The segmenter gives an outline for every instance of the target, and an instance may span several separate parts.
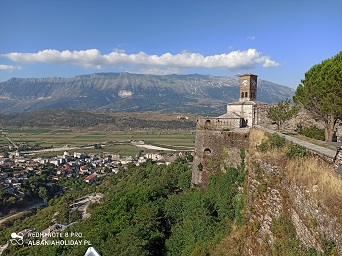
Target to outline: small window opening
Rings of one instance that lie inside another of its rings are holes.
[[[210,155],[211,154],[211,150],[208,148],[207,147],[204,151],[204,155]]]

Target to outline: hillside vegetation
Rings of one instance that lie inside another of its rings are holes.
[[[215,245],[229,233],[234,225],[243,225],[243,216],[244,202],[243,189],[245,177],[244,159],[239,169],[227,167],[226,172],[213,176],[207,191],[203,191],[196,188],[190,188],[190,181],[191,171],[185,159],[178,159],[173,164],[168,166],[149,163],[138,167],[132,165],[127,169],[115,174],[103,177],[100,185],[93,185],[81,192],[77,187],[77,184],[72,185],[67,195],[52,200],[49,207],[38,212],[36,216],[29,217],[20,222],[16,222],[14,226],[0,232],[3,244],[12,232],[28,228],[35,228],[40,231],[54,218],[61,222],[68,222],[68,210],[67,205],[84,194],[93,191],[104,193],[103,201],[90,206],[91,217],[76,224],[66,230],[82,233],[82,239],[90,240],[92,244],[103,255],[204,255],[215,252]],[[88,246],[39,246],[23,247],[10,245],[3,255],[83,255]]]

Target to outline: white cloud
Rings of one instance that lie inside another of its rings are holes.
[[[26,63],[37,63],[35,62],[60,64],[67,63],[91,69],[98,69],[114,67],[134,66],[142,70],[153,70],[163,72],[173,72],[173,70],[180,71],[180,69],[193,68],[205,68],[210,69],[219,68],[231,70],[251,68],[261,63],[265,67],[277,66],[279,64],[255,49],[250,49],[243,51],[233,51],[221,54],[205,56],[201,54],[184,51],[178,54],[167,53],[160,55],[149,55],[143,52],[132,54],[128,54],[121,50],[116,50],[108,54],[101,54],[100,50],[94,49],[75,51],[59,51],[50,49],[37,52],[38,53],[20,53],[14,52],[6,54],[2,54],[2,56],[17,62]]]
[[[254,36],[249,36],[248,35],[247,40],[255,40],[257,38]]]
[[[275,62],[276,61],[271,60],[268,58],[267,58],[264,60],[263,67],[268,68],[275,67],[279,66],[279,63]]]
[[[9,71],[21,69],[21,67],[19,66],[3,65],[0,64],[0,70],[8,70]]]

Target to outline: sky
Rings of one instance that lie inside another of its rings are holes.
[[[266,80],[293,88],[297,88],[307,71],[314,65],[334,56],[342,50],[342,0],[289,0],[285,1],[253,0],[230,1],[226,0],[114,0],[0,0],[0,83],[14,77],[24,78],[41,77],[69,77],[87,74],[106,72],[125,72],[162,75],[167,74],[201,74],[217,76],[232,76],[248,72],[258,75],[260,79]]]

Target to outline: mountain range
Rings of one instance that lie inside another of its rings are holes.
[[[105,112],[133,112],[156,111],[163,113],[175,112],[182,113],[189,113],[203,115],[218,115],[225,112],[226,104],[238,100],[239,94],[238,77],[225,77],[195,74],[185,75],[154,75],[123,73],[97,73],[88,75],[82,75],[69,78],[52,77],[46,78],[12,78],[0,84],[0,113],[11,114],[44,110],[59,109],[84,110],[93,110]],[[294,89],[264,80],[258,79],[257,100],[268,103],[275,103],[293,96]]]

